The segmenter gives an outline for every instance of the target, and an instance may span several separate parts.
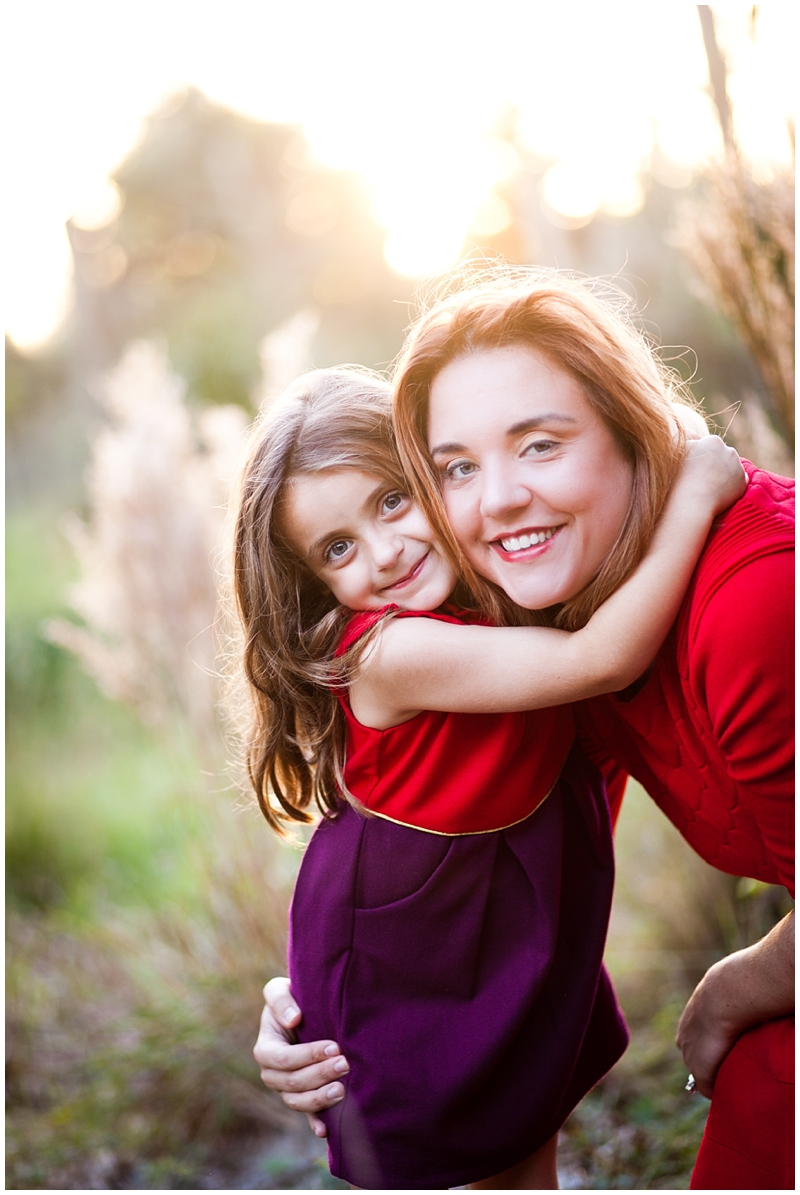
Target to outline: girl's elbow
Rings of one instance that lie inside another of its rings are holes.
[[[617,692],[630,686],[639,676],[643,669],[640,661],[621,660],[611,660],[608,666],[603,672],[600,682],[603,687],[597,691],[603,693]]]

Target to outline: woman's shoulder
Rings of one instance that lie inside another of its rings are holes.
[[[789,579],[777,599],[793,604],[792,586],[794,539],[794,481],[760,469],[744,460],[749,484],[744,496],[716,520],[684,603],[681,620],[692,640],[698,632],[705,615],[712,609],[716,621],[727,604],[726,593],[738,607],[748,592],[756,602],[764,595],[764,585],[773,586],[776,566],[782,558],[781,570]]]
[[[794,550],[795,496],[795,480],[761,470],[747,461],[743,461],[748,478],[748,486],[744,495],[716,520],[700,562],[697,575],[703,582],[702,589],[715,588],[738,570],[759,559],[780,552],[789,552]]]

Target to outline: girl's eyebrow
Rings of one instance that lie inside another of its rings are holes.
[[[555,412],[550,412],[520,421],[510,426],[505,433],[508,438],[514,437],[554,423],[569,424],[577,424],[578,420],[574,417],[566,414]],[[466,451],[468,446],[455,442],[446,442],[429,449],[432,456]]]

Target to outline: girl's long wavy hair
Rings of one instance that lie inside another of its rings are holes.
[[[474,603],[499,623],[544,622],[571,630],[583,626],[602,602],[631,574],[646,550],[686,450],[683,428],[674,405],[695,406],[679,377],[659,360],[645,336],[634,325],[625,295],[558,272],[495,267],[466,276],[462,273],[446,281],[444,290],[412,326],[394,370],[395,429],[402,460],[414,494],[470,591]],[[440,371],[452,361],[475,352],[513,345],[530,346],[570,372],[581,384],[588,402],[611,430],[620,449],[633,466],[633,486],[630,506],[620,534],[597,575],[584,589],[562,605],[542,612],[521,612],[500,589],[477,575],[449,529],[441,495],[441,481],[427,449],[427,428],[431,385]]]
[[[295,552],[281,530],[281,507],[290,480],[328,470],[353,469],[380,475],[407,492],[408,484],[400,467],[393,430],[390,385],[369,371],[349,368],[314,371],[299,378],[253,426],[247,460],[239,479],[235,519],[233,588],[237,610],[244,634],[243,661],[251,709],[245,740],[247,770],[263,814],[272,827],[280,831],[286,822],[311,822],[308,806],[314,801],[324,815],[333,815],[343,793],[344,721],[336,692],[346,685],[370,636],[363,637],[354,649],[337,658],[336,649],[351,611],[344,609]]]

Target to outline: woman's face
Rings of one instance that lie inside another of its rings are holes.
[[[539,610],[572,598],[594,578],[616,540],[629,509],[634,471],[607,426],[591,407],[578,380],[545,355],[523,344],[478,351],[450,362],[435,378],[430,391],[428,444],[442,478],[444,502],[452,529],[476,571],[498,585],[521,607]]]

